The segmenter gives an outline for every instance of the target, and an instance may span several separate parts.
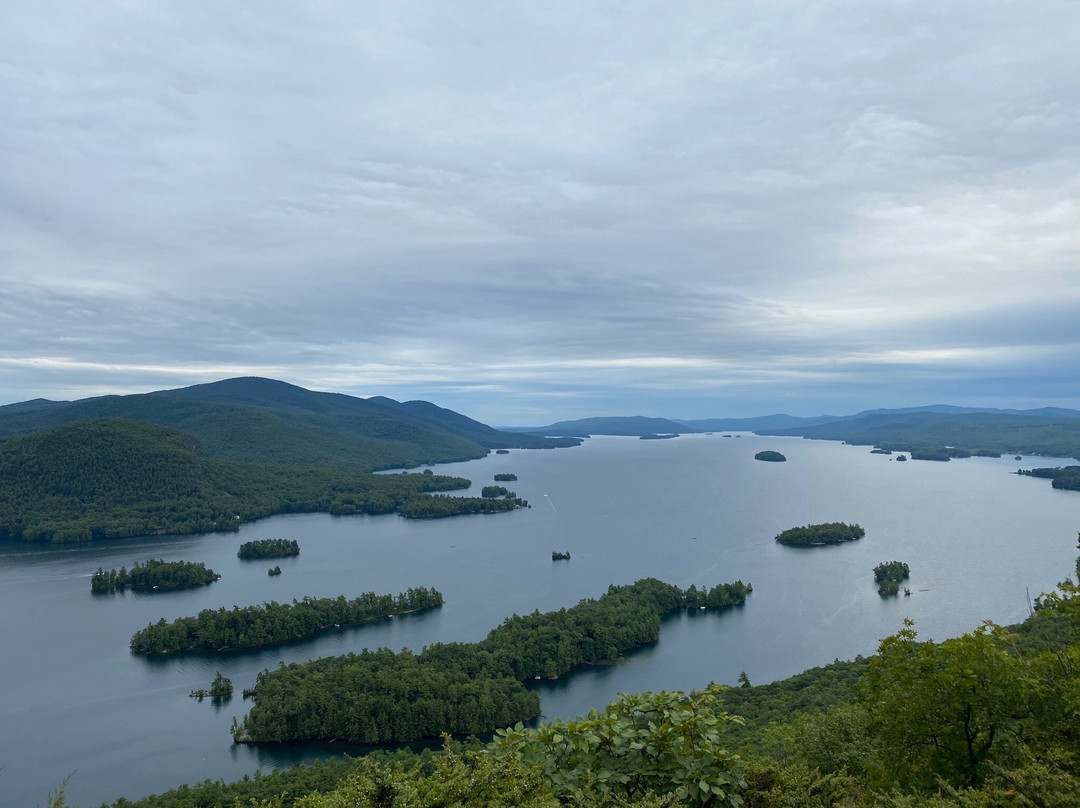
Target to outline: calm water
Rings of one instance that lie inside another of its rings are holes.
[[[416,523],[393,516],[336,518],[318,515],[274,517],[227,535],[144,539],[66,548],[5,547],[0,553],[0,806],[33,806],[72,771],[68,796],[85,808],[123,796],[133,798],[208,777],[225,779],[342,750],[342,746],[260,747],[232,745],[228,727],[246,706],[238,696],[220,708],[188,699],[190,690],[208,686],[216,669],[233,679],[238,694],[265,667],[368,647],[419,648],[437,641],[477,641],[509,614],[558,608],[648,575],[683,586],[742,579],[755,587],[745,608],[722,615],[690,615],[665,621],[660,641],[616,665],[593,668],[538,688],[546,717],[571,717],[607,703],[619,692],[702,687],[712,681],[733,684],[742,669],[758,684],[830,661],[870,653],[909,616],[921,634],[941,639],[972,629],[981,619],[1015,622],[1027,614],[1026,587],[1034,598],[1073,570],[1080,519],[1080,494],[1053,490],[1047,481],[1008,474],[1016,469],[1061,462],[979,458],[943,463],[895,461],[838,443],[749,436],[725,439],[718,434],[661,441],[598,437],[573,450],[517,452],[437,469],[472,478],[475,491],[500,471],[518,473],[514,489],[532,503],[532,510]],[[272,599],[398,591],[413,585],[436,586],[447,599],[439,612],[394,619],[259,653],[193,656],[151,662],[128,653],[129,635],[151,621]],[[117,567],[152,557],[205,562],[224,577],[208,587],[178,593],[90,596],[89,576],[98,566]],[[801,551],[776,545],[772,536],[791,525],[838,520],[860,522],[868,535],[849,545]],[[302,554],[279,562],[284,574],[268,578],[268,562],[240,562],[234,554],[241,541],[266,537],[298,538]],[[912,567],[912,597],[881,601],[869,572],[878,561],[905,560]],[[751,458],[764,447],[781,450],[788,463],[762,463]],[[554,549],[571,551],[571,562],[550,562]]]

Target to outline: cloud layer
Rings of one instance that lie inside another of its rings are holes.
[[[1080,59],[1075,45],[1080,9],[1075,3],[453,3],[16,2],[5,5],[0,44],[0,384],[3,401],[146,390],[248,374],[273,376],[318,389],[425,398],[498,423],[536,423],[589,414],[735,415],[784,410],[805,414],[937,401],[1008,406],[1080,405]]]

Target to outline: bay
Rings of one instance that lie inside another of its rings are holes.
[[[556,609],[648,575],[685,587],[743,579],[755,587],[745,607],[722,614],[687,614],[664,621],[660,641],[615,664],[588,668],[557,681],[536,684],[546,718],[572,717],[606,704],[620,692],[701,687],[713,681],[733,685],[741,670],[759,684],[840,658],[873,653],[879,641],[912,617],[921,636],[940,639],[969,631],[985,618],[1004,624],[1024,619],[1030,596],[1051,588],[1075,568],[1080,493],[1053,490],[1047,481],[1012,475],[1018,466],[1059,465],[1061,460],[976,458],[946,463],[896,461],[863,448],[802,439],[714,434],[658,441],[597,436],[576,449],[513,452],[435,469],[471,478],[474,493],[500,471],[519,474],[511,487],[533,507],[510,514],[412,522],[395,516],[284,515],[241,527],[240,533],[148,538],[76,546],[4,545],[0,554],[0,807],[36,805],[70,773],[69,800],[85,808],[123,796],[133,798],[209,777],[231,780],[255,771],[355,749],[342,745],[233,746],[227,728],[248,706],[239,696],[219,707],[187,698],[191,690],[208,686],[216,670],[232,678],[238,694],[265,667],[370,647],[419,648],[436,641],[477,641],[510,614]],[[394,592],[416,585],[435,586],[447,597],[442,610],[402,617],[257,652],[147,659],[129,654],[130,634],[153,621],[271,600]],[[98,567],[119,567],[152,557],[204,562],[223,576],[210,586],[182,592],[91,596],[89,576]],[[867,531],[862,541],[811,550],[778,546],[772,537],[787,527],[822,521],[860,522]],[[298,539],[301,556],[274,560],[284,574],[267,577],[268,563],[237,560],[238,544],[256,538]],[[911,598],[879,599],[870,569],[893,558],[911,565]],[[762,448],[782,451],[788,463],[765,463],[752,459]],[[571,561],[552,563],[552,550],[570,550]]]

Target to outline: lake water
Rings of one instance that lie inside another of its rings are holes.
[[[264,667],[370,647],[420,648],[435,641],[479,641],[508,614],[555,609],[604,592],[607,585],[652,576],[685,587],[743,579],[755,587],[745,607],[722,614],[690,614],[664,621],[660,641],[617,664],[592,668],[538,687],[546,717],[572,717],[608,703],[618,692],[697,688],[715,682],[733,684],[743,669],[758,684],[838,659],[870,653],[909,616],[922,636],[940,639],[970,630],[983,619],[1013,623],[1027,615],[1028,601],[1073,571],[1080,518],[1080,493],[1053,490],[1048,481],[1009,474],[1017,468],[1061,464],[1035,458],[900,463],[862,448],[802,439],[714,434],[659,441],[598,437],[573,450],[511,452],[436,470],[471,478],[474,492],[502,471],[519,474],[512,486],[533,508],[508,514],[421,521],[379,517],[281,516],[244,526],[238,534],[149,538],[67,547],[4,546],[0,552],[0,806],[33,806],[72,772],[68,797],[85,808],[123,796],[134,798],[205,778],[237,779],[247,773],[341,751],[342,745],[272,747],[231,744],[229,724],[248,704],[238,696],[219,708],[187,698],[192,689],[207,687],[217,669],[232,679],[238,694]],[[130,634],[152,621],[267,600],[393,592],[417,585],[434,586],[445,594],[445,607],[260,652],[147,660],[128,652]],[[213,585],[185,592],[91,596],[89,576],[98,567],[128,566],[151,557],[204,562],[223,576]],[[786,527],[825,521],[860,522],[867,535],[855,543],[807,550],[778,546],[772,538]],[[240,562],[234,553],[242,541],[269,537],[298,539],[302,555],[277,561],[284,574],[268,577],[269,562]],[[892,558],[910,563],[912,596],[884,601],[877,596],[870,568]],[[755,451],[781,450],[787,463],[754,462]],[[570,562],[551,562],[552,550],[570,550]]]

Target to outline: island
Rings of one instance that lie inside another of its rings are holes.
[[[263,539],[246,542],[239,547],[237,557],[243,560],[261,559],[296,556],[301,552],[297,540],[273,539]]]
[[[879,448],[875,448],[870,451],[871,454],[892,455],[893,453],[891,449]]]
[[[203,610],[195,617],[178,618],[169,624],[163,619],[135,633],[130,640],[130,649],[137,654],[166,654],[203,650],[215,651],[258,648],[309,637],[332,628],[359,625],[387,617],[441,607],[443,603],[443,595],[433,588],[417,587],[395,596],[368,592],[351,601],[343,597],[318,599],[308,598],[288,604],[270,602],[255,606]]]
[[[201,563],[178,561],[169,563],[159,559],[148,559],[143,565],[136,561],[130,571],[123,567],[106,571],[100,567],[91,575],[91,592],[96,593],[104,593],[125,590],[128,586],[137,591],[158,592],[202,586],[218,580],[221,576]]]
[[[775,537],[776,542],[790,546],[820,546],[832,544],[836,544],[861,538],[866,534],[864,530],[859,524],[850,524],[838,522],[806,525],[789,529],[782,532]]]
[[[786,462],[787,458],[782,453],[770,450],[765,450],[755,454],[754,459],[761,461],[772,462]]]
[[[908,564],[897,561],[881,562],[873,568],[874,580],[879,584],[878,593],[881,597],[888,597],[895,596],[899,593],[900,583],[909,577],[910,571]],[[905,588],[905,595],[910,595],[910,590]]]
[[[501,498],[469,497],[459,497],[444,495],[420,495],[408,500],[398,508],[399,515],[406,518],[415,519],[441,518],[467,514],[487,514],[507,512],[522,508],[531,507],[527,501],[513,496]]]
[[[566,560],[570,560],[571,556],[569,551],[564,552],[554,551],[551,553],[552,561]]]
[[[432,644],[419,653],[382,648],[281,666],[259,673],[254,689],[254,705],[244,720],[233,723],[232,734],[236,742],[282,742],[311,739],[336,739],[368,744],[409,742],[446,733],[465,735],[490,732],[536,716],[540,711],[538,694],[524,686],[526,682],[560,677],[583,665],[615,660],[631,649],[658,640],[662,616],[686,608],[722,610],[742,606],[753,587],[740,581],[708,588],[683,590],[655,579],[643,579],[629,586],[610,586],[602,597],[586,599],[567,609],[508,618],[478,643]]]
[[[504,454],[509,454],[509,450],[507,449],[497,449],[495,453],[497,454],[506,455]]]
[[[494,475],[494,480],[497,482],[509,482],[516,481],[519,479],[515,473],[498,473]]]
[[[502,486],[491,485],[482,487],[481,496],[484,498],[491,498],[506,497],[512,493],[506,488]]]
[[[639,436],[639,440],[660,440],[673,439],[680,436],[677,434],[648,434]]]
[[[277,576],[282,574],[282,571],[279,565],[276,565],[268,570],[268,576]]]
[[[903,454],[899,454],[895,459],[900,462],[906,462],[907,460],[907,456]]]
[[[230,679],[222,675],[220,671],[216,671],[215,676],[209,689],[194,690],[190,693],[190,697],[201,701],[205,698],[210,698],[218,700],[222,700],[231,698],[233,691],[233,685]]]

